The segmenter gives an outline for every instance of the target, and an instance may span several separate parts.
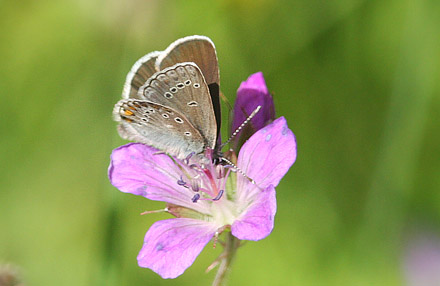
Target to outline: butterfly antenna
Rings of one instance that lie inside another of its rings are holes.
[[[259,111],[261,108],[260,104],[247,118],[232,134],[228,140],[220,145],[219,150],[220,150],[226,145],[242,130],[249,122]]]
[[[247,176],[245,172],[236,166],[234,163],[227,159],[223,157],[220,157],[220,161],[221,160],[225,162],[234,168],[239,173],[244,177],[248,179],[251,183],[256,184],[254,180],[248,176]]]

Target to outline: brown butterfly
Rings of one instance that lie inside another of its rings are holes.
[[[152,52],[139,59],[133,66],[127,76],[122,95],[123,99],[116,104],[113,112],[115,120],[119,122],[118,130],[120,135],[125,139],[147,144],[176,157],[182,159],[191,154],[200,154],[207,148],[215,149],[219,134],[221,118],[219,96],[220,88],[218,61],[214,44],[210,39],[204,36],[190,36],[178,40],[173,43],[163,52]]]

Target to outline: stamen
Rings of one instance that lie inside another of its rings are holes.
[[[225,177],[225,172],[226,174],[224,166],[216,165],[215,166],[215,172],[217,175],[217,179],[220,179]]]
[[[197,193],[193,196],[192,201],[194,203],[196,203],[200,198],[200,194]]]
[[[192,180],[191,185],[191,189],[195,192],[199,192],[200,188],[200,185],[198,180],[197,179],[193,179],[195,180]]]
[[[218,201],[222,196],[224,192],[224,190],[220,190],[218,194],[213,200],[214,201]]]
[[[178,185],[183,186],[188,188],[188,185],[187,187],[185,180],[184,182],[182,175],[179,180],[177,182]]]
[[[222,191],[221,189],[219,193],[218,193],[216,197],[212,198],[212,197],[214,194],[208,190],[206,189],[201,188],[201,193],[204,193],[210,196],[211,196],[211,198],[201,197],[197,200],[210,201],[217,201],[221,198],[224,193],[223,189]]]
[[[195,152],[191,152],[184,160],[184,163],[188,165],[189,163],[190,158],[194,155],[195,155]]]
[[[190,168],[199,172],[203,171],[202,170],[199,166],[195,164],[193,164],[189,165]]]

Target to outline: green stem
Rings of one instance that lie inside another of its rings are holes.
[[[236,238],[229,232],[226,235],[226,239],[225,243],[224,250],[220,257],[221,257],[220,265],[212,285],[215,286],[222,286],[226,285],[227,281],[227,277],[230,272],[232,262],[235,256],[237,250],[240,244],[240,240]]]

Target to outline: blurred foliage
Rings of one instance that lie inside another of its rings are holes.
[[[111,116],[112,107],[120,96],[126,73],[137,59],[148,52],[163,49],[180,37],[196,34],[210,36],[216,45],[221,69],[222,91],[232,102],[240,82],[256,71],[263,71],[269,88],[273,92],[278,116],[285,116],[298,139],[298,160],[277,189],[278,207],[275,228],[271,236],[259,242],[248,242],[238,253],[231,276],[231,285],[403,285],[402,259],[408,238],[421,224],[434,232],[440,231],[440,95],[440,2],[429,0],[348,1],[299,0],[291,1],[248,0],[184,1],[97,0],[37,1],[0,1],[0,149],[0,264],[13,264],[20,270],[26,285],[195,285],[209,285],[215,273],[203,274],[206,268],[221,251],[208,246],[190,269],[176,280],[163,280],[152,271],[137,267],[136,256],[147,228],[156,220],[168,217],[165,213],[139,217],[141,211],[161,208],[164,204],[120,193],[109,184],[106,173],[112,149],[124,143],[117,135]]]

